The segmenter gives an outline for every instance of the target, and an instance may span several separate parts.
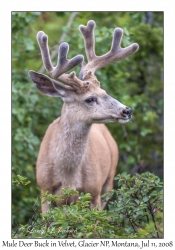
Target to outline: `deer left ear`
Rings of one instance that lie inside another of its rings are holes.
[[[33,82],[35,83],[37,88],[44,94],[49,96],[60,97],[64,97],[65,93],[64,84],[63,86],[54,80],[53,80],[47,76],[43,74],[38,73],[34,71],[29,71],[29,75]],[[58,84],[56,85],[59,85],[59,89],[56,89],[54,82]]]

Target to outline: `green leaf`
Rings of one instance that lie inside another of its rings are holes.
[[[146,202],[149,200],[149,197],[143,197],[143,201]]]

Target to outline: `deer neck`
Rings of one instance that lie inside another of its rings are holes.
[[[65,105],[64,105],[59,124],[59,129],[58,142],[61,142],[59,147],[59,154],[62,160],[62,166],[70,170],[73,169],[77,168],[82,162],[86,160],[86,156],[88,151],[89,131],[90,132],[91,125],[85,124],[84,123],[79,121],[75,121],[74,116],[71,111],[72,110],[66,109]]]

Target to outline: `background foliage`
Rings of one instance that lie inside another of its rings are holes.
[[[68,56],[70,58],[78,54],[83,54],[85,57],[83,39],[77,27],[81,24],[86,25],[87,21],[91,19],[95,20],[97,26],[95,30],[96,48],[97,55],[101,55],[105,53],[110,49],[112,36],[113,31],[115,27],[121,27],[124,31],[122,43],[122,47],[127,46],[136,41],[139,45],[139,51],[125,60],[114,63],[96,72],[96,74],[103,88],[112,96],[124,104],[133,109],[133,121],[125,125],[117,124],[109,124],[108,127],[119,145],[120,157],[117,172],[121,173],[125,171],[132,174],[148,171],[157,174],[162,180],[163,174],[163,12],[81,12],[77,13],[65,12],[13,12],[12,15],[12,168],[13,166],[12,177],[16,180],[15,184],[23,182],[22,176],[25,176],[31,183],[24,186],[19,185],[12,185],[12,219],[14,228],[20,223],[25,223],[31,218],[32,208],[40,194],[35,177],[35,165],[40,144],[44,134],[48,126],[54,119],[60,115],[62,102],[59,98],[51,98],[41,95],[32,84],[27,72],[31,69],[45,73],[42,68],[42,62],[38,45],[36,39],[36,35],[39,30],[43,30],[49,37],[50,51],[54,53],[61,38],[70,44],[70,50]]]

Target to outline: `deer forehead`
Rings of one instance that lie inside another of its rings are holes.
[[[107,95],[106,91],[97,86],[92,85],[87,92],[80,94],[77,95],[76,93],[75,98],[77,100],[84,100],[90,97],[94,97],[93,96],[95,97],[102,98]]]

